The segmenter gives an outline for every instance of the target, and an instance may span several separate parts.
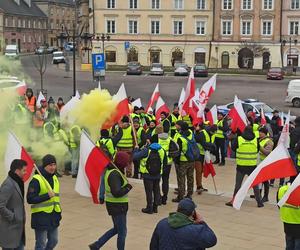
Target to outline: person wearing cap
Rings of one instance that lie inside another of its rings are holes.
[[[58,109],[59,113],[65,104],[62,97],[59,97],[57,102],[56,105],[57,111]]]
[[[150,250],[158,250],[156,249],[171,250],[194,249],[199,250],[209,248],[215,246],[217,243],[217,238],[215,234],[211,228],[207,225],[200,213],[196,211],[196,205],[191,199],[185,198],[179,202],[177,212],[170,213],[168,217],[163,219],[159,221],[152,235],[150,246]]]
[[[217,131],[215,133],[215,142],[214,140],[216,147],[216,159],[214,162],[214,164],[219,164],[219,166],[224,166],[225,164],[225,156],[226,158],[225,151],[225,135],[229,128],[228,127],[227,119],[225,117],[224,119],[224,114],[220,112],[218,112],[218,119],[216,123],[217,127]],[[221,162],[220,159],[220,152],[221,154]]]
[[[105,201],[108,214],[112,217],[113,224],[113,228],[108,231],[104,234],[95,242],[89,245],[89,249],[93,250],[97,250],[101,248],[105,245],[107,241],[117,234],[118,235],[117,242],[117,250],[125,250],[125,243],[127,232],[127,226],[128,198],[128,194],[132,188],[131,184],[129,184],[127,179],[124,173],[124,169],[126,168],[129,163],[129,155],[124,152],[117,152],[114,161],[114,165],[110,163],[107,167],[104,176],[105,196],[104,201],[100,191],[100,202],[102,205]]]
[[[174,134],[175,136],[177,129],[176,131],[176,126],[175,126],[177,121],[180,119],[179,108],[178,103],[174,103],[173,110],[173,111],[169,117],[169,118],[171,125],[171,129],[170,127],[171,132],[170,134],[172,138],[174,138]]]
[[[36,98],[33,94],[33,90],[31,88],[27,88],[25,96],[26,105],[28,110],[32,113],[36,112],[35,111],[36,103]]]
[[[14,249],[17,250],[23,250],[25,243],[25,218],[24,195],[24,185],[23,178],[26,174],[26,170],[27,162],[23,160],[19,159],[14,159],[11,163],[9,172],[7,177],[2,184],[0,188],[0,246],[4,250]]]
[[[39,167],[39,171],[43,175],[41,176],[36,172],[29,184],[28,188],[27,197],[27,201],[31,206],[31,226],[35,231],[35,250],[44,249],[54,249],[58,242],[58,228],[60,224],[61,219],[60,192],[60,184],[58,179],[55,174],[56,168],[56,158],[50,154],[46,154],[42,159],[42,167]]]
[[[100,139],[96,142],[96,146],[100,148],[107,154],[109,158],[113,159],[116,153],[115,146],[112,139],[111,139],[109,135],[109,131],[106,129],[101,129],[100,134]]]

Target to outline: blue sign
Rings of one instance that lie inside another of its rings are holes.
[[[128,50],[130,47],[130,42],[129,41],[125,41],[124,46],[125,46],[125,50]]]
[[[104,53],[99,53],[101,54],[92,54],[92,63],[94,71],[106,70],[105,69],[105,60]]]

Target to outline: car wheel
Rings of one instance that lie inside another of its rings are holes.
[[[294,107],[298,107],[299,109],[300,105],[300,99],[299,98],[295,98],[295,100],[294,98],[292,102]]]

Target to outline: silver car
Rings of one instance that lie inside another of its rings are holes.
[[[164,75],[164,72],[163,65],[159,63],[153,63],[151,66],[150,70],[150,74],[153,75]]]

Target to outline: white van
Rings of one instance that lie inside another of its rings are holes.
[[[18,46],[16,45],[7,45],[5,51],[5,56],[12,59],[18,59],[19,57],[19,53]]]
[[[300,79],[295,79],[297,80],[291,80],[289,83],[287,90],[287,95],[285,101],[285,102],[290,103],[292,103],[294,107],[300,107]]]

